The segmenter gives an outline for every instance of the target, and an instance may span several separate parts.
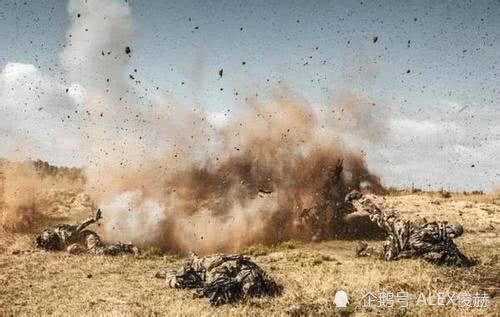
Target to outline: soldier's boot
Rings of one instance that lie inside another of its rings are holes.
[[[109,253],[112,255],[116,255],[125,253],[134,254],[135,256],[139,255],[139,249],[135,246],[132,244],[126,244],[119,242],[119,243],[108,247]]]
[[[364,241],[357,241],[356,245],[354,249],[354,253],[355,257],[364,257],[369,255],[368,252],[368,243]]]

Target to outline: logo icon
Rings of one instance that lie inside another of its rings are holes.
[[[336,306],[338,308],[346,308],[348,303],[349,303],[348,298],[348,296],[346,292],[342,290],[340,290],[335,293],[335,294],[333,302]]]

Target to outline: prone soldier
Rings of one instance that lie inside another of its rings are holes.
[[[108,245],[102,242],[99,236],[94,231],[88,230],[86,228],[102,219],[102,211],[98,209],[95,216],[88,219],[79,224],[60,224],[45,230],[35,238],[35,246],[49,251],[60,251],[65,250],[69,253],[74,254],[87,252],[102,255],[116,255],[126,253],[138,254],[138,248],[131,244],[120,243]]]
[[[384,210],[375,203],[377,197],[373,195],[364,195],[357,191],[352,191],[345,197],[345,204],[352,207],[355,212],[346,216],[347,222],[357,217],[364,217],[368,216],[370,220],[378,225],[386,234],[386,239],[384,242],[384,258],[389,261],[404,258],[408,258],[421,257],[430,262],[435,264],[467,267],[473,265],[472,261],[462,254],[456,245],[452,240],[463,234],[463,227],[459,224],[449,224],[446,222],[434,222],[419,224],[403,220],[395,213]]]
[[[195,294],[199,297],[206,297],[212,305],[219,305],[247,299],[251,297],[260,297],[266,295],[272,296],[280,293],[283,288],[274,281],[255,263],[248,257],[241,255],[216,255],[204,257],[199,257],[195,253],[191,253],[188,260],[180,270],[168,273],[161,271],[155,275],[160,278],[166,278],[167,285],[172,288],[185,288],[196,289]]]

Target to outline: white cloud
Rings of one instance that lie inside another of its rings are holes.
[[[8,63],[0,74],[0,98],[1,102],[0,113],[3,123],[0,138],[2,144],[0,155],[18,159],[31,158],[39,158],[59,163],[69,163],[78,164],[78,157],[74,154],[78,152],[78,120],[75,116],[76,104],[74,98],[65,92],[66,87],[43,75],[34,65],[17,63]]]
[[[393,133],[400,135],[411,136],[419,137],[445,133],[449,130],[456,128],[455,124],[451,122],[443,124],[443,123],[434,122],[429,120],[422,120],[420,121],[412,119],[406,118],[392,119],[389,126]]]
[[[125,1],[111,0],[69,0],[68,11],[72,23],[67,33],[67,42],[60,56],[64,68],[63,79],[58,79],[45,75],[33,65],[9,62],[0,73],[0,114],[5,122],[0,129],[2,146],[0,150],[0,155],[19,159],[32,158],[39,158],[63,165],[78,165],[85,164],[89,158],[98,159],[97,155],[102,155],[104,147],[119,139],[124,122],[132,122],[128,117],[135,116],[140,105],[130,94],[126,94],[128,87],[126,68],[130,56],[125,52],[125,47],[131,46],[133,28],[129,5]],[[128,145],[146,134],[147,130],[134,127],[129,133]],[[118,104],[119,97],[124,97],[129,104]],[[117,149],[123,142],[117,142]]]
[[[389,130],[382,145],[370,145],[366,148],[370,165],[382,175],[386,184],[404,187],[413,185],[424,188],[446,188],[454,190],[475,189],[490,190],[493,184],[500,183],[500,179],[496,173],[499,167],[497,158],[500,154],[500,142],[498,130],[491,125],[498,113],[472,104],[461,112],[457,112],[465,106],[455,101],[442,101],[436,105],[422,106],[425,110],[422,115],[410,117],[399,114],[394,115],[388,119]]]

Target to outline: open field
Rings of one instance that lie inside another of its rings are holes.
[[[163,280],[154,278],[155,272],[162,268],[177,268],[184,261],[181,256],[156,254],[153,250],[147,250],[137,258],[130,256],[119,257],[81,256],[33,251],[30,246],[31,234],[13,234],[2,232],[0,238],[0,315],[83,315],[271,315],[336,315],[443,316],[498,316],[500,312],[500,198],[496,195],[453,195],[448,199],[437,193],[418,193],[420,194],[386,196],[386,207],[398,209],[404,217],[416,219],[460,221],[466,229],[464,236],[456,240],[465,254],[477,259],[479,264],[470,269],[455,269],[434,266],[419,260],[408,260],[386,263],[375,254],[369,257],[355,258],[353,252],[355,241],[327,241],[315,243],[286,242],[273,247],[255,246],[242,250],[249,254],[285,287],[284,294],[275,298],[263,298],[233,306],[211,307],[205,299],[193,299],[190,290],[174,290],[166,287]],[[416,305],[417,296],[421,291],[425,294],[432,292],[454,293],[465,292],[472,294],[485,291],[491,298],[487,308],[433,307]],[[376,294],[383,291],[396,293],[402,291],[410,293],[410,308],[363,308],[362,297],[369,292]],[[69,195],[59,209],[55,207],[46,215],[45,222],[77,221],[86,217],[91,209],[80,206],[81,201]],[[338,312],[332,302],[336,289],[348,292],[350,302],[349,309]],[[370,246],[380,250],[382,241],[370,241]]]

